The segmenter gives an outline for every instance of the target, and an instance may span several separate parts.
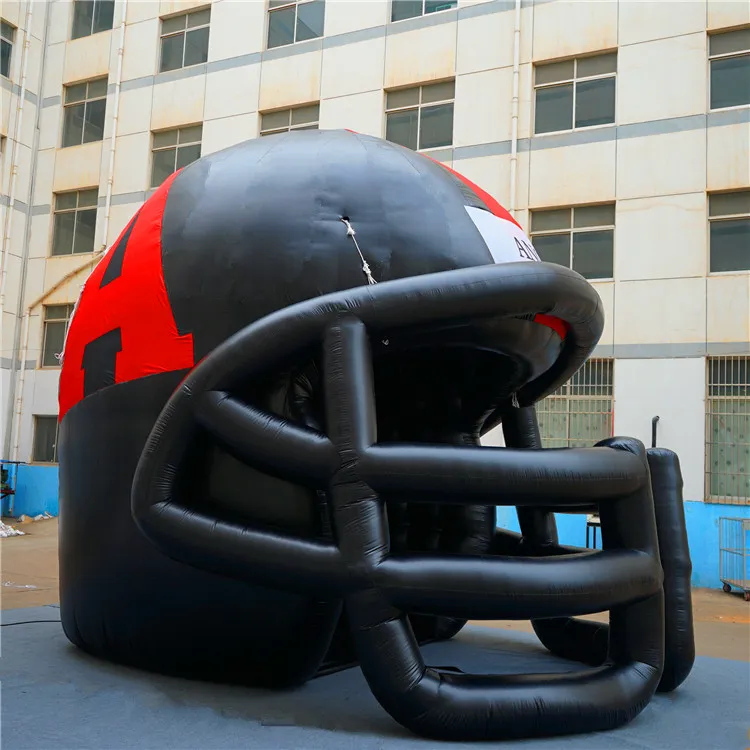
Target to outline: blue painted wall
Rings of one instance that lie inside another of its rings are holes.
[[[750,518],[750,506],[735,506],[686,501],[685,506],[686,520],[693,567],[692,584],[699,587],[721,588],[719,577],[719,553],[718,520],[721,516],[730,517]],[[58,515],[58,471],[57,466],[23,465],[18,468],[17,491],[13,515],[17,517],[23,514],[34,516],[46,511],[52,515]],[[556,518],[561,543],[584,547],[586,538],[585,515],[564,515],[558,514]],[[498,507],[497,512],[497,525],[519,532],[515,509]],[[2,512],[7,513],[7,503]]]
[[[692,585],[696,587],[721,588],[719,576],[719,537],[718,518],[723,517],[750,518],[750,506],[737,506],[685,501],[686,522],[693,568]],[[556,514],[560,543],[585,547],[586,537],[586,515]],[[519,532],[515,508],[499,507],[497,511],[497,526]],[[599,534],[597,540],[597,547],[601,547],[601,539]],[[590,536],[590,543],[593,547],[593,540]]]

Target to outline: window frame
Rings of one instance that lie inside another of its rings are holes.
[[[729,59],[735,57],[748,57],[750,62],[750,46],[742,51],[711,55],[710,47],[712,38],[739,31],[750,29],[750,26],[741,26],[739,27],[707,31],[707,112],[719,112],[737,110],[750,107],[750,101],[743,104],[733,105],[726,107],[712,107],[712,93],[711,82],[712,62],[716,60]]]
[[[737,214],[720,214],[714,217],[711,214],[711,197],[739,193],[747,193],[750,197],[750,188],[745,189],[735,190],[712,191],[707,193],[706,218],[707,218],[706,227],[707,236],[706,239],[706,246],[708,250],[706,260],[707,266],[706,271],[706,275],[710,277],[716,277],[737,275],[750,274],[750,263],[747,269],[723,271],[711,271],[711,255],[712,251],[711,240],[711,227],[712,223],[742,219],[750,220],[750,212]]]
[[[743,474],[735,473],[729,474],[725,472],[720,474],[712,471],[712,448],[725,444],[712,442],[714,419],[724,420],[728,417],[746,417],[748,425],[750,425],[750,355],[741,355],[722,355],[706,357],[705,389],[704,492],[704,502],[712,504],[739,505],[737,506],[750,505],[750,488],[746,495],[714,495],[711,491],[711,484],[715,474],[725,477],[743,476]],[[713,363],[728,363],[734,361],[743,362],[747,380],[746,384],[712,383]],[[727,410],[727,403],[744,402],[748,404],[747,414],[743,415],[741,411],[733,413]],[[745,389],[745,394],[730,395],[713,393],[711,388],[730,388]],[[750,452],[750,436],[747,443],[737,443],[735,449],[747,445]],[[717,410],[714,404],[718,401],[722,402]]]
[[[31,451],[31,463],[50,466],[59,464],[59,419],[57,415],[37,414],[33,414],[33,431]],[[54,442],[52,448],[52,461],[48,461],[40,460],[36,455],[36,445],[38,430],[39,419],[55,420],[55,433]]]
[[[592,283],[600,283],[611,282],[615,281],[616,255],[616,229],[617,205],[615,201],[608,201],[594,204],[589,203],[566,206],[537,208],[529,210],[529,239],[536,249],[534,243],[535,237],[569,234],[569,263],[567,267],[573,270],[573,257],[574,235],[577,234],[612,230],[612,277],[598,277],[586,279]],[[575,227],[575,210],[579,209],[602,207],[612,206],[615,219],[613,225],[599,225],[580,227]],[[533,215],[550,211],[558,211],[561,210],[570,210],[570,216],[569,226],[565,229],[533,230]]]
[[[211,4],[194,8],[166,16],[160,17],[159,53],[157,71],[157,75],[165,74],[176,71],[194,67],[207,63],[210,43],[211,11]],[[197,63],[185,64],[185,55],[187,47],[183,40],[182,55],[182,63],[179,67],[163,70],[162,67],[164,56],[164,40],[168,38],[175,37],[181,35],[186,38],[188,32],[204,28],[209,28],[209,37],[207,42],[206,57],[206,61],[202,61]],[[176,31],[164,33],[163,28],[164,22],[173,20],[182,17],[186,19],[184,28]],[[189,28],[187,19],[191,16],[205,11],[209,11],[208,22]]]
[[[63,87],[62,102],[63,111],[62,126],[60,141],[60,149],[73,148],[91,143],[102,143],[105,139],[104,135],[106,127],[107,105],[109,80],[107,76],[100,76],[95,78],[68,84]],[[81,134],[82,138],[81,142],[65,146],[65,115],[67,109],[84,105],[84,124],[85,120],[86,107],[90,102],[105,101],[104,119],[102,123],[102,136],[101,140],[89,141],[82,140],[86,129],[82,127]],[[73,102],[66,102],[67,90],[82,85],[86,85],[86,93],[84,99]],[[90,84],[100,82],[105,81],[105,90],[103,95],[89,98],[88,88]]]
[[[189,146],[200,145],[200,151],[199,156],[192,162],[184,166],[188,166],[202,157],[203,153],[202,145],[203,127],[203,123],[194,123],[192,124],[153,131],[151,133],[151,144],[150,153],[151,167],[149,181],[149,190],[156,190],[164,181],[154,186],[154,153],[172,150],[175,152],[175,168],[170,175],[177,171],[177,157],[179,148],[183,146]],[[156,147],[154,145],[155,136],[173,132],[177,132],[176,143],[164,146]],[[182,143],[178,140],[182,131],[191,129],[201,127],[201,133],[200,140],[196,141],[189,141]]]
[[[416,109],[418,113],[417,124],[417,147],[414,153],[429,153],[455,147],[455,103],[456,99],[455,86],[455,78],[430,82],[385,90],[384,110],[382,127],[383,139],[387,139],[388,115],[392,113],[412,111]],[[421,149],[421,139],[422,109],[426,107],[435,107],[447,104],[453,105],[451,143],[444,145]],[[453,97],[449,99],[443,99],[423,103],[423,89],[435,85],[445,84],[446,83],[453,83]],[[417,104],[388,108],[388,95],[392,93],[399,93],[416,89],[419,93],[419,100]]]
[[[412,20],[416,18],[420,18],[446,12],[450,10],[456,10],[458,6],[458,0],[445,0],[453,4],[448,8],[442,8],[438,10],[430,11],[429,13],[425,11],[426,3],[430,0],[420,0],[422,4],[422,11],[420,14],[399,19],[393,20],[393,6],[400,0],[390,0],[389,9],[388,23],[399,23],[405,21]]]
[[[272,8],[270,4],[271,0],[266,3],[266,24],[264,49],[267,51],[288,47],[324,38],[325,34],[325,0],[288,0],[281,5],[276,6]],[[300,5],[305,5],[320,1],[324,6],[323,29],[320,35],[311,39],[297,40],[298,9]],[[295,6],[294,36],[294,40],[290,43],[269,47],[269,38],[271,26],[271,18],[272,14],[282,10],[288,9],[292,6]]]
[[[259,113],[260,118],[258,134],[258,137],[264,137],[275,134],[300,130],[306,130],[319,129],[320,115],[320,102],[312,102],[304,105],[297,105],[287,108],[271,110]],[[303,124],[292,125],[293,112],[313,107],[317,107],[318,113],[314,121],[310,121]],[[271,128],[263,129],[263,118],[268,115],[280,114],[284,112],[288,113],[288,125],[285,127]]]
[[[107,3],[112,3],[112,15],[113,21],[112,26],[98,31],[93,31],[93,27],[95,16],[93,12],[91,21],[92,25],[89,33],[79,36],[74,36],[76,7],[81,0],[73,0],[73,7],[70,19],[70,29],[69,38],[71,41],[85,38],[110,31],[114,28],[114,21],[116,6],[116,0],[88,0],[93,3],[94,10],[98,4]]]
[[[92,254],[95,252],[95,237],[90,251],[75,252],[75,234],[78,222],[78,213],[81,211],[94,210],[96,219],[94,223],[95,231],[98,218],[98,186],[83,188],[75,190],[65,191],[61,191],[54,194],[54,203],[52,211],[52,235],[48,258],[62,258]],[[70,253],[55,253],[56,221],[56,216],[60,214],[66,214],[68,213],[75,213],[74,223],[73,246]],[[58,208],[57,204],[60,196],[66,196],[69,195],[76,195],[76,206],[73,208]],[[96,199],[92,206],[90,205],[79,206],[80,193],[96,192]]]
[[[570,438],[571,414],[603,417],[608,425],[608,434],[595,439],[592,445],[601,440],[614,436],[615,396],[615,359],[611,357],[595,357],[588,360],[578,372],[569,380],[536,404],[540,425],[540,433],[545,447],[572,447],[571,442],[580,442]],[[552,437],[544,431],[545,415],[554,415],[557,414],[566,414],[566,437]],[[572,404],[590,401],[607,401],[611,404],[608,411],[578,411],[570,408]],[[542,408],[546,404],[565,403],[565,410]],[[604,375],[601,385],[590,375],[600,373]],[[603,393],[586,393],[585,389],[602,389]],[[563,442],[565,446],[547,446],[549,442]],[[581,393],[573,392],[575,389],[583,389]],[[584,380],[584,376],[589,376],[585,382],[576,382]]]
[[[0,30],[0,46],[4,43],[10,47],[10,52],[8,56],[8,68],[7,75],[0,70],[0,76],[10,81],[13,61],[13,56],[18,28],[4,19],[0,19],[1,23]],[[6,31],[3,27],[7,28],[9,30],[10,36],[6,36]]]
[[[540,137],[615,127],[617,126],[617,83],[619,59],[618,49],[614,49],[579,56],[533,62],[533,72],[531,125],[532,137]],[[580,127],[575,126],[578,83],[605,79],[612,77],[615,81],[615,108],[612,122]],[[546,89],[573,83],[572,123],[570,128],[536,133],[537,90]],[[579,78],[577,74],[579,60],[587,60],[612,54],[616,57],[615,72],[586,76]],[[536,76],[538,68],[565,62],[573,62],[573,78],[562,79],[552,82],[540,84],[536,84]]]
[[[42,337],[39,362],[37,369],[51,370],[60,369],[61,364],[58,358],[56,365],[45,364],[47,349],[47,345],[48,323],[65,323],[63,339],[64,343],[74,310],[74,303],[60,303],[56,304],[43,305],[42,310]],[[61,308],[66,306],[66,318],[58,317],[48,319],[47,309],[51,308]],[[62,355],[62,350],[58,353],[51,353]]]

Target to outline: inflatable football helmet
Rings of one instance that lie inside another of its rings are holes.
[[[590,356],[603,330],[603,308],[594,287],[572,270],[541,261],[520,226],[493,198],[449,168],[399,146],[348,131],[303,131],[252,140],[203,158],[171,177],[148,199],[86,282],[66,337],[60,386],[61,612],[67,638],[93,654],[159,672],[283,688],[358,662],[379,703],[400,723],[421,735],[449,739],[489,739],[614,728],[636,716],[657,689],[675,687],[690,670],[689,569],[676,456],[647,450],[637,440],[614,438],[587,449],[542,450],[532,405],[570,378]],[[596,666],[578,673],[509,676],[473,675],[424,665],[419,645],[456,634],[468,619],[532,619],[542,641],[555,652]],[[601,514],[604,550],[582,550],[558,545],[552,512],[591,512]],[[495,529],[496,505],[517,505],[522,535]],[[501,424],[507,448],[481,447],[480,436]],[[573,617],[610,609],[610,629]],[[665,629],[664,599],[679,618]],[[663,581],[672,557],[677,564],[670,589]],[[667,524],[671,548],[656,530]]]

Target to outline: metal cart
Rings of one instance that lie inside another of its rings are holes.
[[[719,519],[720,575],[724,592],[730,592],[733,587],[742,590],[746,601],[750,601],[750,570],[748,564],[750,560],[750,518],[733,518],[723,517]]]

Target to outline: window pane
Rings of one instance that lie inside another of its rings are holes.
[[[94,188],[94,189],[79,191],[77,195],[77,203],[78,207],[96,207],[98,200],[98,189]],[[75,193],[71,195],[75,197]]]
[[[10,71],[10,61],[12,50],[12,45],[4,39],[0,43],[0,76],[9,77]]]
[[[537,410],[540,432],[544,439],[544,448],[562,448],[567,447],[568,429],[568,398],[548,397],[537,405]]]
[[[392,91],[387,93],[387,100],[386,107],[388,110],[410,106],[417,106],[419,102],[420,91],[418,87],[407,89]]]
[[[573,259],[572,268],[585,278],[590,279],[613,278],[613,246],[614,234],[612,230],[574,233],[573,238]]]
[[[532,238],[533,245],[542,261],[546,262],[555,263],[566,267],[570,267],[570,233],[565,234],[534,236]]]
[[[428,85],[422,87],[422,103],[425,104],[438,101],[453,100],[455,96],[455,81],[449,81],[440,83]]]
[[[750,28],[746,28],[730,32],[710,35],[709,42],[710,55],[715,55],[728,54],[750,50]]]
[[[456,7],[457,3],[457,0],[426,0],[425,5],[425,14],[451,9]]]
[[[391,21],[393,22],[422,15],[423,4],[422,0],[393,0],[392,5]]]
[[[73,23],[72,27],[71,38],[75,39],[87,36],[91,34],[92,30],[94,11],[94,4],[93,0],[75,0],[73,11]]]
[[[386,140],[404,146],[413,150],[416,150],[418,146],[418,110],[414,109],[387,114],[386,122]]]
[[[750,396],[750,357],[723,357],[709,359],[709,387],[711,396]]]
[[[43,357],[42,365],[46,367],[55,367],[59,366],[59,361],[55,355],[59,355],[62,352],[67,323],[65,322],[47,322],[45,325],[45,333]]]
[[[571,209],[560,209],[541,211],[533,211],[531,226],[533,232],[548,231],[559,229],[569,229],[571,226]]]
[[[96,33],[112,29],[113,25],[114,11],[114,0],[98,0],[95,6],[94,12],[93,33]]]
[[[178,129],[173,129],[173,130],[157,132],[153,134],[153,148],[158,149],[170,146],[173,146],[177,144],[178,134]]]
[[[209,41],[209,26],[190,31],[186,34],[184,66],[188,66],[207,62]]]
[[[35,417],[35,427],[33,451],[33,461],[38,462],[54,462],[56,459],[57,417]]]
[[[174,17],[165,19],[162,20],[162,25],[161,34],[162,36],[180,31],[186,29],[187,18],[185,14]]]
[[[536,90],[535,132],[538,134],[572,129],[573,121],[573,84],[551,87]]]
[[[176,35],[162,38],[161,51],[161,59],[160,72],[178,69],[182,67],[185,34],[178,34]]]
[[[711,61],[710,85],[711,89],[711,108],[716,109],[742,105],[750,103],[750,55],[716,60]]]
[[[537,65],[535,71],[535,81],[536,85],[547,84],[574,78],[574,60],[541,65]]]
[[[708,462],[711,475],[709,493],[714,497],[727,497],[746,498],[750,496],[750,401],[717,399],[710,402],[711,416],[709,430]]]
[[[75,238],[73,248],[73,253],[91,253],[94,249],[94,237],[97,213],[96,209],[78,210],[77,215],[75,231]]]
[[[598,79],[577,84],[576,99],[576,110],[575,127],[579,128],[614,123],[615,117],[615,77],[610,78]]]
[[[65,86],[65,104],[69,104],[83,101],[86,99],[87,83]]]
[[[182,128],[180,128],[178,132],[178,143],[182,144],[195,143],[199,143],[202,139],[202,125],[198,125]]]
[[[324,28],[324,20],[325,4],[323,0],[316,0],[313,2],[302,3],[297,6],[297,31],[296,42],[322,37]]]
[[[617,53],[611,53],[603,55],[598,55],[593,57],[581,58],[577,60],[576,78],[607,74],[616,72],[617,58]]]
[[[70,314],[70,310],[72,309],[72,305],[62,304],[57,305],[44,306],[44,320],[58,320],[67,321]]]
[[[453,133],[453,127],[454,105],[451,103],[422,108],[419,144],[419,148],[423,149],[443,147],[452,145]]]
[[[201,147],[200,143],[195,145],[183,146],[178,147],[177,152],[176,165],[175,169],[180,169],[185,167],[200,158],[201,154]]]
[[[318,122],[319,116],[319,104],[293,109],[291,113],[291,125],[300,125]]]
[[[615,224],[615,207],[612,203],[607,205],[582,207],[573,209],[574,221],[574,227],[579,228],[602,226],[610,226]]]
[[[709,196],[709,215],[713,217],[743,214],[750,214],[750,191],[742,191],[733,193],[716,194]]]
[[[87,85],[86,99],[93,99],[102,97],[106,97],[108,81],[105,77],[94,81],[90,81]]]
[[[195,27],[209,24],[210,20],[210,7],[202,10],[191,13],[187,16],[187,27],[190,28],[196,28]]]
[[[75,211],[59,213],[54,214],[54,223],[52,249],[51,254],[55,256],[71,254],[73,249],[75,218]]]
[[[92,102],[88,102],[85,106],[85,117],[83,137],[83,142],[86,143],[103,140],[104,127],[106,108],[106,99],[101,99]]]
[[[14,40],[14,28],[9,24],[4,21],[0,21],[0,36],[5,39],[11,42]]]
[[[268,113],[262,115],[261,124],[261,130],[263,131],[280,129],[281,128],[288,128],[290,123],[290,110],[283,110],[276,112]]]
[[[738,220],[714,221],[710,223],[710,271],[714,272],[750,270],[750,219],[740,219]]]
[[[69,106],[64,108],[63,137],[62,146],[67,147],[79,145],[83,142],[84,118],[85,104],[77,104],[79,105]]]
[[[291,7],[275,11],[269,13],[268,40],[268,49],[290,44],[294,42],[294,32],[296,16],[296,12],[295,5]]]
[[[153,152],[152,176],[151,187],[157,187],[171,174],[175,171],[175,167],[176,149],[165,149],[167,150]]]
[[[77,192],[60,193],[56,196],[55,205],[55,210],[74,209],[77,204]]]

